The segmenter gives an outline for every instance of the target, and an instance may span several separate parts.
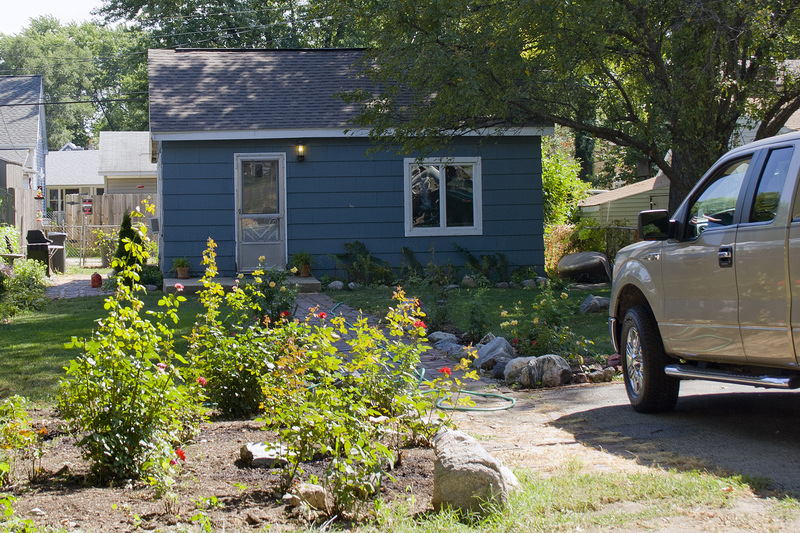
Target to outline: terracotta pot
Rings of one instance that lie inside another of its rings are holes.
[[[189,267],[176,267],[177,278],[180,279],[189,279]]]
[[[311,265],[307,264],[303,265],[301,265],[299,269],[299,276],[302,277],[311,277]]]

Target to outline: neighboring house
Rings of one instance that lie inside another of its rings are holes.
[[[626,221],[632,226],[637,225],[639,211],[651,209],[667,209],[669,204],[669,181],[662,172],[656,177],[608,191],[594,195],[581,201],[578,206],[579,214],[582,218],[594,221],[601,225],[607,225],[613,222]]]
[[[149,193],[155,195],[157,191],[157,165],[151,161],[150,152],[150,132],[133,132],[101,131],[99,139],[100,165],[99,174],[103,179],[106,194],[136,194]]]
[[[105,187],[103,177],[98,174],[100,159],[100,150],[85,150],[78,148],[73,143],[67,143],[61,150],[47,154],[48,208],[48,215],[54,223],[64,224],[65,201],[67,195],[76,194],[88,195],[103,194]]]
[[[44,96],[41,76],[0,76],[0,161],[5,163],[0,171],[0,186],[11,188],[34,189],[45,186],[45,159],[47,148],[45,117]]]
[[[375,90],[353,69],[363,50],[149,50],[150,132],[158,150],[159,180],[160,249],[162,269],[168,269],[174,258],[188,256],[195,274],[201,272],[201,254],[209,237],[216,241],[220,275],[252,271],[264,256],[265,262],[282,268],[297,250],[313,253],[316,274],[334,274],[334,262],[329,254],[344,252],[344,243],[361,240],[372,254],[399,268],[404,246],[413,251],[424,266],[434,251],[437,264],[464,264],[454,247],[454,242],[475,254],[505,254],[511,265],[530,265],[541,269],[544,263],[541,176],[541,135],[551,133],[552,127],[521,127],[503,136],[457,137],[448,151],[434,154],[421,161],[396,155],[394,151],[375,151],[367,131],[351,129],[359,108],[336,97],[340,92],[359,89]]]

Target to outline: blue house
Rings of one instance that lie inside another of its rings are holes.
[[[365,52],[351,49],[299,50],[149,50],[150,125],[154,156],[157,149],[161,268],[167,270],[175,257],[188,257],[196,274],[200,274],[200,258],[209,236],[217,242],[219,274],[228,276],[255,269],[262,255],[268,264],[283,267],[296,251],[309,251],[315,256],[315,274],[334,274],[334,262],[329,255],[344,251],[344,243],[361,240],[372,254],[400,267],[403,247],[410,248],[424,265],[432,248],[437,262],[464,263],[456,250],[455,243],[476,255],[503,253],[513,266],[530,265],[541,269],[544,263],[541,176],[541,136],[552,132],[550,127],[527,127],[481,135],[456,137],[447,151],[420,158],[399,156],[393,151],[375,151],[367,131],[354,128],[352,121],[360,109],[337,96],[343,92],[371,87],[370,82],[356,75],[356,63]]]

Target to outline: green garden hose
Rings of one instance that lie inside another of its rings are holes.
[[[442,397],[435,403],[436,407],[443,410],[462,411],[490,412],[511,409],[516,405],[516,399],[500,394],[479,392],[462,389],[458,389],[455,394],[468,394],[466,395],[488,398],[493,398],[507,402],[507,405],[503,405],[491,407],[478,407],[453,405],[452,398],[453,394]],[[421,387],[425,372],[425,368],[420,368],[416,370],[417,376],[417,386]],[[442,388],[440,389],[431,389],[423,392],[424,395],[446,391]],[[332,315],[335,314],[336,309],[344,303],[339,301],[330,311]],[[354,326],[345,320],[344,322],[348,327],[353,328]],[[445,401],[450,401],[451,405],[444,405]]]

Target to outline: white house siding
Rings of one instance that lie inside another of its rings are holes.
[[[104,194],[151,194],[155,195],[157,191],[157,181],[155,176],[139,177],[136,176],[128,177],[106,176],[105,181],[106,188]]]
[[[665,187],[646,191],[633,195],[617,199],[594,206],[586,206],[580,208],[581,217],[595,221],[602,226],[617,221],[626,221],[632,225],[637,223],[639,211],[651,209],[667,209],[669,201],[669,188]]]

